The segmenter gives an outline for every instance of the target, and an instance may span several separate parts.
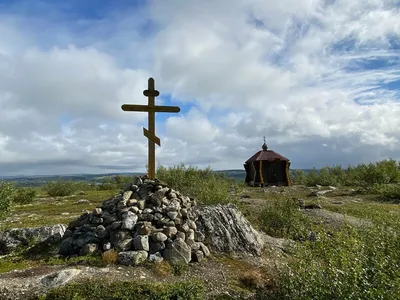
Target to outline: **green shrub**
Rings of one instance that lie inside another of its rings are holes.
[[[384,200],[388,200],[396,203],[400,203],[400,184],[375,184],[370,187],[370,188],[366,190],[366,193],[373,194],[381,195],[383,199]]]
[[[215,174],[209,167],[203,170],[193,167],[185,167],[183,163],[181,165],[167,168],[160,166],[157,170],[157,178],[162,181],[166,182],[170,187],[179,191],[183,194],[196,198],[203,204],[208,204],[227,203],[228,201],[229,189],[236,184],[234,180],[226,178],[225,174]]]
[[[388,225],[381,222],[377,225],[357,230],[348,226],[334,235],[321,229],[318,234],[316,240],[312,242],[308,241],[298,244],[294,257],[287,265],[280,270],[279,285],[278,290],[271,292],[269,296],[274,299],[400,299],[400,235],[398,234],[400,227],[397,220],[391,220]]]
[[[323,186],[336,185],[339,183],[339,178],[331,173],[331,168],[330,168],[326,166],[324,167],[318,171],[314,168],[305,176],[305,184],[308,186],[319,185]]]
[[[52,197],[63,196],[69,196],[73,194],[77,189],[77,185],[74,182],[70,181],[65,181],[60,179],[56,181],[49,182],[44,186],[44,190],[48,193],[48,195]]]
[[[269,205],[261,212],[258,222],[261,229],[271,236],[281,238],[289,238],[297,240],[302,240],[307,238],[311,224],[307,216],[299,210],[299,203],[291,199],[279,199],[277,200],[270,201]]]
[[[306,174],[300,170],[291,170],[291,177],[294,184],[301,184],[310,186],[318,184],[324,186],[332,185],[347,186],[358,186],[369,187],[375,184],[391,184],[400,183],[400,169],[397,161],[390,159],[368,164],[360,164],[356,166],[348,166],[348,169],[343,169],[340,165],[332,167],[326,166],[319,170],[314,168]]]
[[[290,179],[293,184],[301,185],[305,185],[306,183],[306,174],[301,170],[290,170]]]
[[[12,201],[15,194],[15,185],[12,183],[0,181],[0,215],[4,214],[9,212]]]
[[[14,198],[13,196],[12,202],[17,204],[21,204],[22,205],[32,203],[35,198],[37,193],[35,189],[29,188],[17,188],[15,191]]]
[[[173,274],[177,276],[181,276],[185,274],[189,269],[189,264],[179,263],[177,264],[172,265]]]
[[[102,280],[87,280],[79,283],[72,283],[50,290],[46,295],[41,297],[41,299],[50,300],[67,300],[104,299],[137,300],[168,300],[172,299],[189,300],[199,300],[205,298],[204,288],[203,283],[194,280],[167,284],[138,282],[136,281],[114,282]]]

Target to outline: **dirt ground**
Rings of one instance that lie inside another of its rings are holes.
[[[62,270],[77,269],[81,272],[71,280],[77,282],[89,279],[96,279],[103,278],[113,281],[129,281],[133,280],[164,283],[182,281],[189,279],[198,279],[204,282],[207,291],[208,299],[213,299],[213,296],[223,294],[242,299],[251,299],[253,292],[240,283],[240,276],[245,272],[270,269],[272,277],[274,260],[266,257],[257,257],[237,258],[222,256],[214,256],[200,263],[191,263],[189,267],[183,271],[183,275],[157,275],[153,269],[146,267],[131,267],[127,266],[111,265],[104,267],[95,267],[76,264],[75,265],[46,266],[38,268],[33,268],[25,270],[17,270],[2,274],[0,274],[0,299],[26,299],[26,295],[39,294],[44,293],[48,288],[40,282],[42,278]]]

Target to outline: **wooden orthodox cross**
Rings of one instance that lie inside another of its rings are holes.
[[[180,112],[180,108],[176,106],[155,106],[155,97],[159,96],[159,91],[155,90],[155,83],[153,78],[148,78],[148,89],[143,91],[144,96],[148,97],[148,105],[144,105],[126,104],[122,105],[122,111],[129,111],[148,112],[148,129],[143,128],[144,136],[148,137],[148,173],[149,179],[155,179],[155,144],[160,146],[160,140],[155,134],[155,112],[165,112],[176,113]]]

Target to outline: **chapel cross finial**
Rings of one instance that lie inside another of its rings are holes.
[[[160,145],[160,140],[155,134],[155,112],[165,112],[176,113],[180,112],[180,108],[176,106],[155,106],[155,97],[159,96],[159,92],[155,88],[155,83],[153,78],[148,78],[148,89],[143,91],[144,96],[148,97],[148,105],[144,105],[126,104],[122,105],[122,111],[133,111],[148,112],[148,130],[145,128],[143,128],[144,135],[148,138],[148,175],[149,179],[155,179],[155,144]]]
[[[268,147],[266,143],[266,140],[265,135],[263,138],[264,142],[262,146],[262,149],[265,151],[269,150],[268,149]]]

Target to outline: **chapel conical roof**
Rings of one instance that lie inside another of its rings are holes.
[[[250,162],[259,161],[271,161],[275,160],[290,161],[287,158],[272,150],[268,150],[268,147],[265,140],[265,136],[264,138],[264,142],[262,146],[262,150],[261,150],[256,153],[246,161],[246,163]]]

